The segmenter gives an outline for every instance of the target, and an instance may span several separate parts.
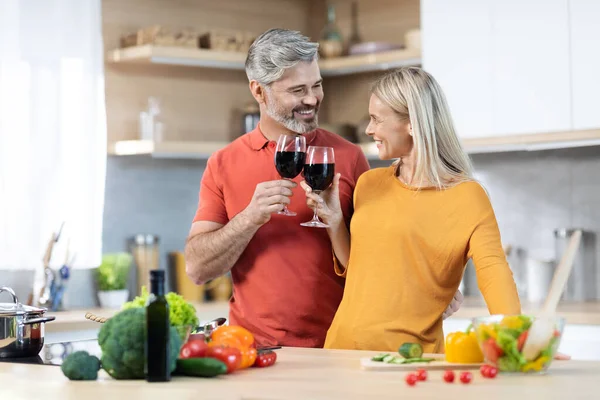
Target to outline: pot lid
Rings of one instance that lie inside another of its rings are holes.
[[[0,303],[0,316],[16,316],[21,315],[40,314],[46,311],[40,308],[24,305],[18,302],[18,299],[15,293],[11,288],[5,287],[0,287],[0,293],[5,292],[9,293],[13,299],[13,303]]]

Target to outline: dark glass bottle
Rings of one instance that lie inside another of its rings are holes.
[[[145,354],[145,373],[147,382],[163,382],[172,380],[169,365],[169,356],[170,340],[169,333],[170,329],[169,314],[169,307],[165,297],[164,288],[165,279],[164,270],[152,270],[150,273],[150,281],[151,291],[146,308],[146,331]]]

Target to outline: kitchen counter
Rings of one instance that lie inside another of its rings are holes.
[[[48,315],[56,316],[56,320],[46,324],[46,332],[50,333],[100,329],[98,323],[85,319],[85,313],[90,312],[101,317],[111,317],[119,310],[101,309],[90,309],[88,310],[77,310],[58,312],[48,312]],[[595,302],[577,303],[560,303],[558,309],[558,314],[566,318],[567,324],[600,325],[600,301]],[[461,308],[449,319],[466,319],[489,314],[484,301],[479,298],[467,297]],[[207,321],[215,318],[228,316],[228,302],[209,302],[205,303],[194,303],[200,321]],[[534,312],[537,308],[535,304],[523,303],[522,307],[524,312]]]
[[[567,324],[600,325],[600,301],[592,301],[588,302],[560,302],[557,309],[557,314],[565,318]],[[461,308],[450,318],[461,319],[469,319],[484,315],[490,315],[483,298],[466,297]],[[533,304],[522,300],[522,313],[535,313],[541,306],[541,304]]]
[[[120,310],[98,308],[98,309],[75,310],[54,312],[48,311],[47,316],[56,316],[56,320],[45,324],[46,333],[68,332],[75,331],[95,330],[100,328],[100,323],[92,321],[85,318],[85,314],[89,312],[97,316],[109,318]],[[208,321],[220,317],[228,317],[228,302],[207,302],[205,303],[193,303],[200,321]]]
[[[415,387],[408,387],[404,381],[405,371],[365,371],[360,368],[360,358],[377,354],[372,352],[336,350],[285,348],[278,351],[277,365],[264,369],[252,368],[217,378],[174,377],[169,383],[147,383],[143,381],[117,381],[109,377],[104,371],[100,371],[99,380],[90,382],[72,382],[64,377],[59,367],[35,365],[0,363],[0,386],[3,397],[12,400],[42,398],[46,400],[57,399],[118,399],[125,398],[162,399],[166,398],[189,399],[300,399],[304,400],[329,399],[357,399],[376,398],[381,399],[416,398],[429,399],[452,396],[465,400],[486,400],[528,397],[538,399],[565,398],[574,399],[597,398],[598,380],[600,373],[600,361],[555,361],[546,375],[530,376],[510,376],[500,375],[494,379],[483,379],[478,371],[473,371],[474,378],[471,384],[466,385],[456,381],[452,384],[444,383],[441,371],[430,371],[427,382],[418,382]]]

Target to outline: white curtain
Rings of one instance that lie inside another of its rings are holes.
[[[101,0],[0,0],[0,269],[39,269],[49,237],[65,223],[62,235],[54,249],[51,265],[56,269],[65,261],[67,243],[71,254],[76,253],[74,268],[96,267],[100,264],[102,248],[102,225],[106,164],[106,133],[103,67],[103,47],[101,29]]]

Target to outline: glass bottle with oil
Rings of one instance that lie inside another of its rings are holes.
[[[145,373],[147,382],[163,382],[171,380],[171,374],[169,366],[170,333],[169,307],[165,295],[165,279],[164,270],[152,270],[150,273],[150,280],[151,292],[146,307],[146,330],[145,353]]]

